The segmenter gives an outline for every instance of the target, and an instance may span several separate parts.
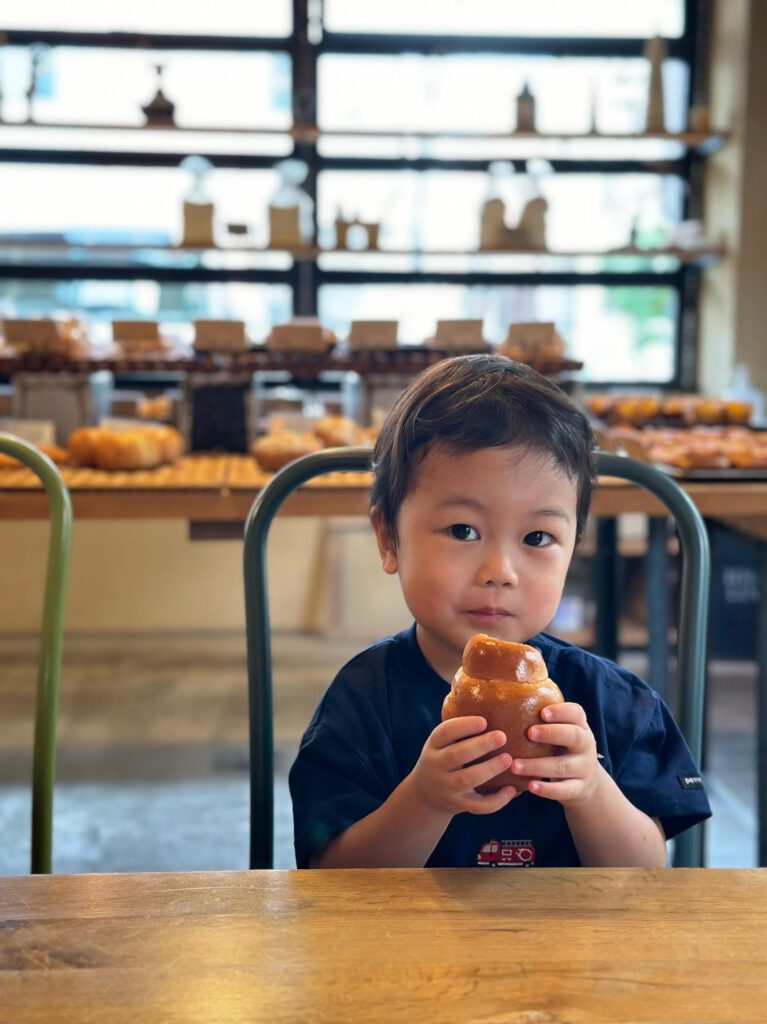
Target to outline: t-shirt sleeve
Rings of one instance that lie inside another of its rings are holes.
[[[289,782],[293,807],[296,862],[299,868],[308,867],[311,857],[318,853],[337,835],[378,808],[398,784],[386,717],[385,694],[375,692],[371,701],[371,687],[355,686],[355,680],[339,675],[324,696],[302,740],[297,757],[290,771]]]
[[[667,840],[711,816],[711,810],[700,776],[700,772],[678,727],[666,705],[657,695],[653,695],[653,707],[642,728],[638,731],[614,780],[631,803],[649,816],[660,818]]]

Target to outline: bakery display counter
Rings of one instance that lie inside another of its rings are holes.
[[[75,515],[84,518],[176,518],[217,522],[244,522],[254,497],[272,475],[260,469],[252,457],[242,454],[200,454],[185,456],[175,464],[146,470],[112,471],[62,466],[59,470],[72,496]],[[732,521],[757,536],[763,536],[767,517],[767,481],[729,479],[720,481],[689,482],[682,484],[704,517]],[[284,507],[286,515],[367,515],[370,475],[365,473],[333,473],[311,481],[289,498]],[[0,470],[0,519],[44,518],[48,515],[45,497],[38,481],[31,472],[21,468]],[[592,515],[611,518],[627,511],[660,516],[664,509],[651,494],[623,480],[603,477],[592,501]]]
[[[234,525],[232,535],[240,536],[245,518],[256,495],[270,478],[248,455],[225,454],[196,454],[185,456],[173,465],[128,471],[110,471],[61,465],[59,471],[71,495],[75,518],[85,519],[179,519]],[[332,473],[310,482],[286,502],[285,513],[295,515],[350,515],[367,514],[370,475],[365,473]],[[48,517],[47,500],[38,479],[26,468],[0,470],[0,519],[43,519]]]

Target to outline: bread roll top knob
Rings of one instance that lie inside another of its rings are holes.
[[[467,643],[463,653],[462,666],[466,675],[478,679],[491,679],[506,680],[523,683],[545,681],[548,677],[548,671],[540,652],[529,645],[498,640],[484,634],[476,634]]]

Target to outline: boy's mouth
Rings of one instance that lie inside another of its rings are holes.
[[[469,609],[464,613],[473,618],[492,619],[496,620],[509,617],[512,613],[500,608],[485,607],[481,608]]]

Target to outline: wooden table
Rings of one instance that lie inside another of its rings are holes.
[[[45,876],[0,879],[0,1019],[9,1024],[143,1024],[229,1024],[233,1022],[363,1022],[530,1024],[564,1022],[685,1022],[698,1024],[764,1021],[767,1014],[767,871],[595,869],[522,869],[384,870]]]

